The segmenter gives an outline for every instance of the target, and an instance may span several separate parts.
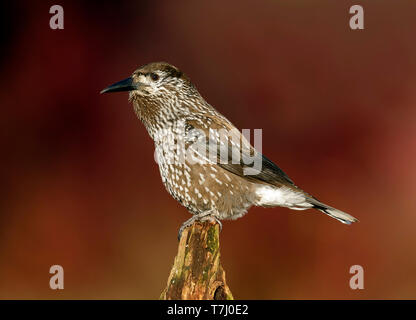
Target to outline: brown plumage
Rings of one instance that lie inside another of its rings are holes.
[[[175,67],[165,62],[148,64],[136,70],[132,76],[105,89],[101,92],[129,91],[129,98],[138,117],[143,123],[155,143],[156,153],[162,180],[168,192],[191,212],[194,216],[182,225],[180,232],[197,219],[235,219],[244,215],[252,205],[269,207],[278,206],[299,210],[314,208],[344,223],[349,224],[358,220],[348,214],[322,203],[296,186],[290,178],[276,165],[254,149],[243,135],[227,119],[204,100],[187,76]]]

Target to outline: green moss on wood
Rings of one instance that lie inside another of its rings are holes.
[[[216,225],[208,229],[207,236],[207,248],[213,255],[218,251],[219,247],[219,227]]]
[[[220,262],[219,237],[219,226],[211,222],[197,222],[183,231],[182,237],[179,244],[177,256],[175,258],[167,284],[160,297],[162,299],[234,299],[225,281],[225,273]]]

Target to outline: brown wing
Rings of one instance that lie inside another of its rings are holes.
[[[278,166],[252,147],[243,134],[224,118],[216,118],[209,116],[205,116],[194,120],[186,120],[186,139],[187,148],[190,148],[200,157],[211,163],[215,163],[226,170],[253,182],[260,183],[264,183],[278,186],[285,185],[294,186],[293,181]],[[209,123],[209,128],[203,125]]]

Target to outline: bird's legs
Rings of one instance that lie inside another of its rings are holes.
[[[216,210],[209,210],[196,215],[194,215],[189,219],[184,222],[181,226],[178,233],[178,240],[182,239],[181,238],[182,233],[184,229],[190,226],[196,221],[204,222],[205,221],[213,221],[219,224],[220,228],[220,232],[222,229],[222,224],[220,220],[214,215],[215,211]]]

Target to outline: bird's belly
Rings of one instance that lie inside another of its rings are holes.
[[[253,184],[223,169],[215,164],[208,164],[190,163],[186,161],[176,161],[174,156],[169,157],[171,161],[167,161],[166,157],[161,157],[161,152],[157,152],[158,156],[158,162],[162,180],[168,192],[192,213],[197,214],[211,210],[215,211],[215,215],[220,219],[234,219],[240,217],[245,214],[254,201],[252,198]]]

